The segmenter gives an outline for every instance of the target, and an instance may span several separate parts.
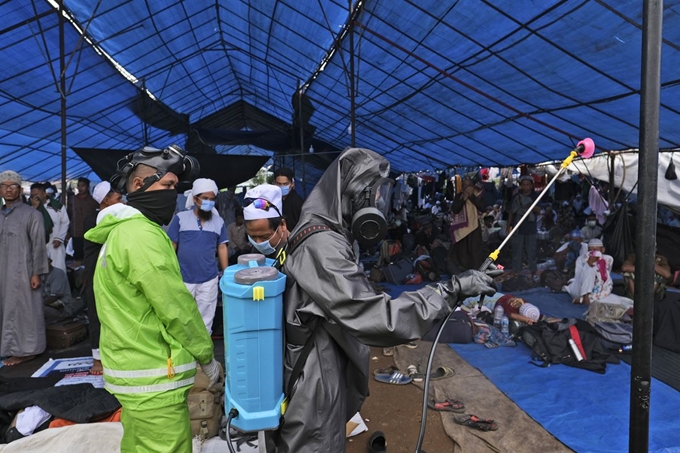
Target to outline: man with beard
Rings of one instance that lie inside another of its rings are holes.
[[[171,242],[161,227],[172,220],[177,198],[176,184],[180,181],[192,181],[199,172],[198,162],[186,155],[180,147],[172,145],[162,150],[146,147],[123,158],[118,164],[118,171],[111,182],[116,191],[127,191],[127,205],[118,203],[99,212],[97,226],[86,233],[86,239],[103,245],[94,273],[94,290],[101,327],[100,352],[106,389],[118,399],[123,408],[121,419],[124,430],[120,449],[122,453],[154,452],[192,453],[192,437],[187,397],[194,380],[197,360],[210,380],[209,387],[216,385],[220,375],[220,365],[214,358],[213,345],[193,298],[183,283],[176,255]]]
[[[445,281],[394,297],[375,290],[358,264],[353,246],[355,239],[369,247],[385,237],[393,182],[389,178],[390,166],[387,160],[373,151],[355,148],[344,151],[328,168],[306,201],[297,227],[289,234],[281,212],[281,191],[274,185],[261,185],[247,192],[244,201],[244,215],[247,233],[255,249],[268,256],[276,256],[278,250],[285,249],[288,256],[280,270],[287,276],[284,306],[286,340],[284,364],[284,384],[289,402],[282,425],[275,431],[268,432],[268,453],[340,453],[346,451],[345,424],[359,409],[368,394],[369,346],[390,347],[421,338],[456,306],[457,301],[478,294],[492,295],[496,290],[492,278],[478,271],[470,271]]]
[[[193,295],[207,330],[211,333],[218,295],[218,269],[216,257],[218,255],[220,268],[225,269],[228,265],[228,235],[224,222],[214,207],[218,189],[216,183],[210,179],[201,178],[194,181],[191,193],[187,193],[187,207],[192,207],[192,210],[182,211],[175,215],[168,229],[168,235],[177,253],[182,276],[187,288]]]
[[[41,276],[48,273],[48,266],[45,243],[45,231],[43,217],[39,212],[22,202],[22,178],[18,173],[9,170],[0,173],[0,196],[6,204],[0,209],[0,356],[7,357],[1,364],[5,366],[12,366],[32,359],[45,350],[46,343],[41,284]]]

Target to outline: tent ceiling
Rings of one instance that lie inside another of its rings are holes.
[[[339,150],[350,144],[350,43],[347,24],[354,23],[357,145],[386,154],[395,168],[406,171],[472,165],[505,165],[562,159],[579,137],[592,136],[600,150],[638,148],[642,25],[642,2],[605,0],[449,1],[436,0],[364,1],[355,16],[350,16],[346,0],[172,1],[64,0],[65,7],[87,39],[69,22],[65,28],[68,147],[133,149],[145,143],[163,146],[175,141],[208,152],[192,136],[192,127],[238,130],[288,130],[292,122],[292,97],[299,83],[307,84],[306,93],[315,109],[309,123],[316,129],[313,137]],[[19,169],[27,179],[56,179],[60,172],[60,99],[55,78],[59,75],[58,13],[47,0],[16,0],[0,3],[0,61],[0,169]],[[677,69],[680,65],[680,0],[665,0],[661,80],[660,147],[679,147],[680,93]],[[68,149],[68,176],[88,174],[90,167]],[[134,79],[128,80],[97,48],[102,49]],[[158,102],[139,101],[146,87]],[[234,152],[223,145],[217,152]]]

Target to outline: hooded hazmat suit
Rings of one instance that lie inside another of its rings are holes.
[[[348,149],[331,164],[305,202],[300,220],[290,237],[295,237],[298,232],[313,225],[324,225],[333,230],[311,235],[302,242],[286,260],[282,270],[287,276],[287,287],[284,297],[284,308],[286,340],[284,388],[288,388],[291,371],[307,339],[314,330],[314,344],[294,388],[281,428],[268,438],[268,451],[279,453],[336,453],[346,451],[345,424],[359,409],[368,393],[369,345],[381,347],[392,346],[420,338],[451,311],[447,302],[434,288],[426,287],[418,291],[404,293],[396,298],[375,291],[358,265],[352,246],[354,239],[351,232],[352,216],[366,204],[364,190],[389,173],[389,163],[377,153],[362,149]]]
[[[193,298],[183,283],[176,255],[169,238],[159,225],[149,220],[135,208],[120,203],[100,211],[98,224],[85,235],[88,240],[103,245],[97,263],[94,279],[94,288],[101,327],[100,350],[106,388],[117,397],[123,407],[122,420],[125,428],[121,448],[121,452],[191,452],[191,430],[186,398],[196,372],[196,360],[207,364],[213,357],[213,345]]]

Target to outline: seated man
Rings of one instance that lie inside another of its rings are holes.
[[[42,280],[44,311],[45,318],[48,324],[58,321],[61,319],[76,316],[83,308],[83,303],[73,298],[71,294],[71,290],[66,272],[59,268],[53,266],[51,258],[48,253],[48,263],[49,269],[48,274],[41,276]]]
[[[605,303],[619,304],[628,308],[633,305],[633,300],[612,294],[613,284],[611,273],[614,258],[604,253],[605,249],[601,240],[592,238],[588,243],[588,253],[578,257],[575,267],[575,276],[564,290],[570,294],[574,304],[583,304],[588,305],[592,302],[597,301]]]
[[[672,276],[671,269],[667,259],[663,256],[658,254],[658,247],[655,251],[655,255],[654,296],[656,301],[664,298],[666,290],[666,286]],[[623,274],[626,291],[626,296],[632,298],[634,294],[635,268],[636,254],[630,254],[622,265],[621,269]]]
[[[587,242],[588,241],[595,238],[601,238],[602,234],[602,227],[598,225],[597,218],[596,214],[592,213],[587,216],[586,225],[580,230],[583,236],[583,240]]]
[[[576,229],[570,235],[570,240],[561,246],[555,253],[554,258],[557,269],[562,271],[570,275],[574,274],[576,261],[578,257],[585,253],[586,246],[583,242],[583,237],[580,230]]]

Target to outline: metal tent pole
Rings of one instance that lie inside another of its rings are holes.
[[[300,146],[302,174],[301,179],[302,185],[303,195],[306,199],[307,193],[306,185],[305,162],[305,157],[304,134],[303,108],[302,95],[302,87],[300,79],[298,79],[298,102],[299,114],[298,114],[300,130]]]
[[[653,314],[654,304],[654,278],[656,235],[658,162],[660,83],[660,70],[662,30],[663,0],[645,0],[643,6],[643,25],[641,69],[640,129],[640,148],[638,174],[638,208],[636,224],[636,253],[634,298],[636,302],[633,324],[633,341],[629,433],[629,451],[639,453],[647,452],[649,441],[649,424]]]
[[[355,73],[354,63],[355,58],[354,47],[354,23],[351,19],[348,24],[349,29],[349,81],[350,87],[349,91],[350,97],[350,112],[351,144],[352,148],[356,147],[356,114],[355,110],[356,106],[355,101],[356,94],[355,93]],[[352,0],[348,0],[349,10],[349,14],[352,18]]]
[[[66,206],[68,202],[66,195],[66,176],[67,170],[66,161],[67,139],[67,130],[66,115],[67,111],[66,98],[66,77],[65,73],[66,69],[65,58],[65,35],[64,28],[65,24],[63,10],[63,0],[59,0],[58,22],[59,30],[59,54],[60,74],[59,83],[61,126],[61,202]]]

